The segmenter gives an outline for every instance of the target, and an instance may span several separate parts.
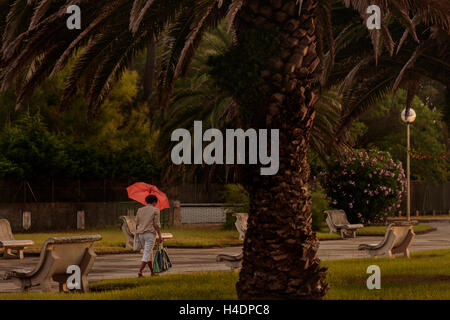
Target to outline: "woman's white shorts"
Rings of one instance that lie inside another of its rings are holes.
[[[153,248],[155,243],[156,235],[155,233],[149,232],[145,232],[147,233],[139,234],[139,239],[143,247],[143,256],[141,261],[144,262],[148,262],[153,260]]]

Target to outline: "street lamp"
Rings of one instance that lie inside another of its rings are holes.
[[[407,129],[407,211],[407,221],[410,221],[410,203],[411,199],[410,195],[410,125],[416,118],[416,114],[414,110],[409,108],[408,113],[406,113],[406,109],[402,111],[401,116],[402,120],[406,123]]]

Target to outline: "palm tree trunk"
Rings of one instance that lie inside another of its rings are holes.
[[[147,46],[146,64],[144,72],[143,87],[143,95],[144,100],[148,100],[151,96],[153,92],[155,74],[156,66],[156,45],[154,39],[150,39]]]
[[[318,88],[314,87],[320,61],[316,52],[315,17],[313,12],[319,0],[304,0],[300,15],[297,0],[284,1],[280,0],[253,0],[245,2],[237,18],[237,37],[242,39],[249,30],[278,28],[281,42],[276,54],[267,60],[267,69],[262,72],[266,91],[270,92],[271,101],[260,101],[265,127],[280,130],[280,168],[278,174],[273,176],[261,176],[256,168],[247,168],[244,183],[250,194],[251,204],[249,215],[248,228],[244,245],[244,258],[237,289],[239,299],[320,299],[328,290],[328,286],[325,282],[325,268],[321,267],[317,256],[318,240],[312,229],[311,201],[308,193],[309,167],[307,159],[309,140],[315,114],[314,107],[318,94]]]

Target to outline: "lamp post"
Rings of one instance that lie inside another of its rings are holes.
[[[401,116],[402,120],[406,123],[407,131],[407,209],[406,211],[407,221],[410,221],[410,203],[411,199],[410,188],[410,125],[416,118],[416,114],[414,110],[413,109],[409,109],[408,113],[406,113],[406,108],[401,114]]]

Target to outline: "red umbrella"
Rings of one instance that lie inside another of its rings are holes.
[[[156,207],[161,210],[168,208],[170,208],[169,201],[165,193],[159,190],[156,186],[141,182],[138,182],[128,187],[127,186],[128,197],[142,204],[147,205],[145,200],[147,196],[152,195],[156,196],[158,200]]]

